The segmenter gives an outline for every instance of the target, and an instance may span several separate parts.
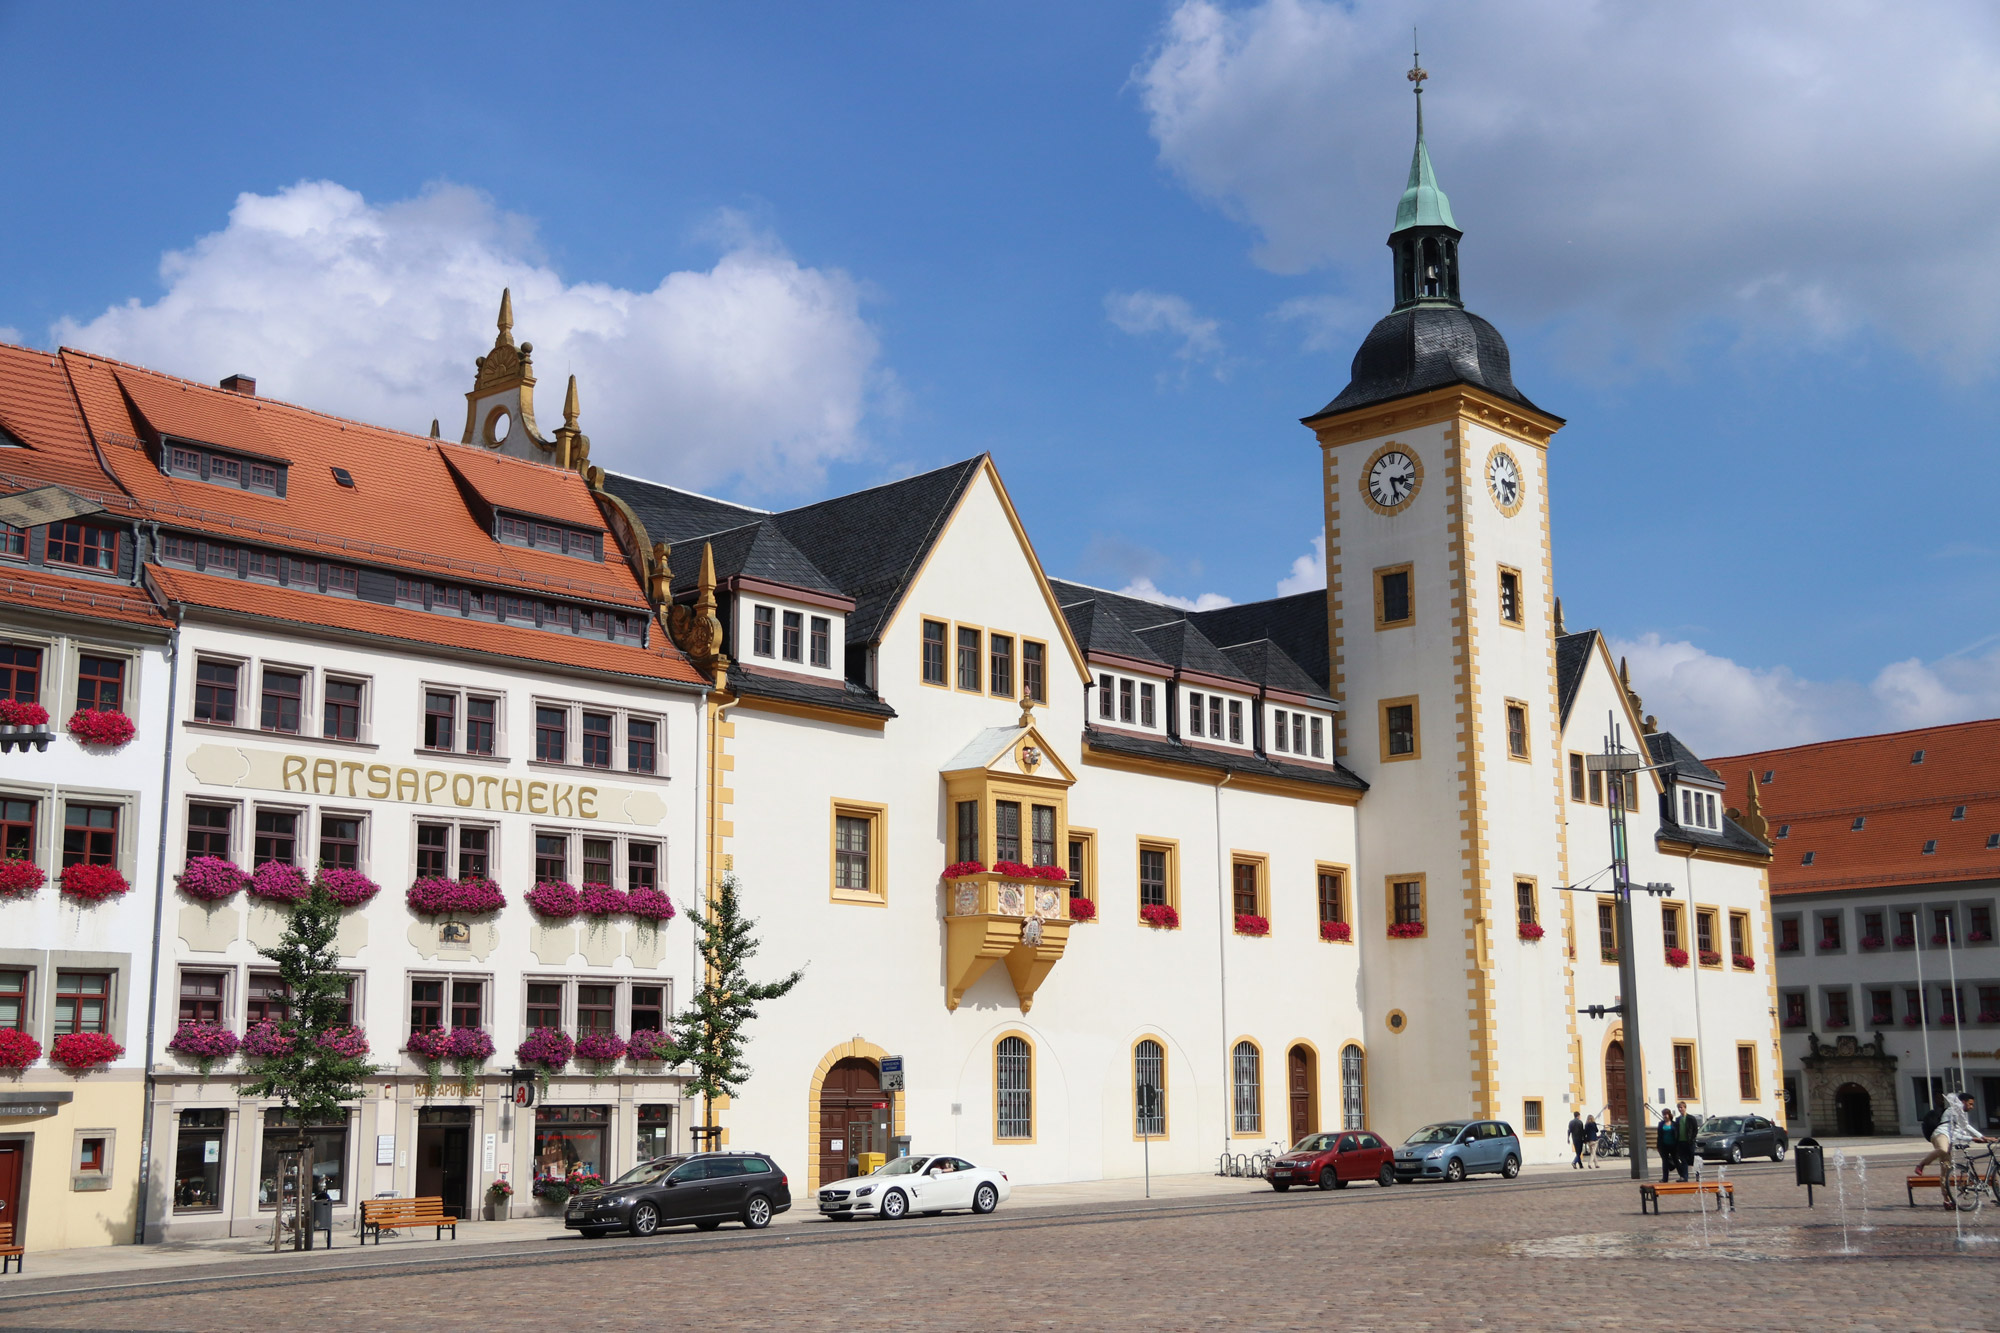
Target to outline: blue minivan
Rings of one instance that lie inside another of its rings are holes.
[[[1522,1158],[1521,1144],[1512,1127],[1504,1121],[1440,1121],[1416,1131],[1396,1150],[1394,1168],[1397,1181],[1406,1182],[1422,1179],[1438,1179],[1456,1182],[1471,1174],[1491,1171],[1511,1180],[1519,1174]]]

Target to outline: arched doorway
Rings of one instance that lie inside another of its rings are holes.
[[[825,1074],[819,1097],[819,1183],[826,1183],[850,1176],[860,1151],[888,1151],[889,1115],[887,1095],[881,1090],[878,1067],[873,1060],[851,1057],[838,1060]],[[871,1141],[878,1137],[882,1140],[879,1146]]]
[[[1845,1083],[1835,1091],[1836,1132],[1842,1136],[1868,1136],[1874,1133],[1871,1096],[1859,1083]]]
[[[1626,1059],[1622,1041],[1614,1040],[1607,1045],[1604,1058],[1605,1097],[1608,1108],[1607,1117],[1609,1123],[1627,1127],[1628,1137],[1630,1133]]]
[[[1295,1143],[1318,1130],[1316,1061],[1314,1052],[1303,1044],[1295,1044],[1288,1051],[1287,1060],[1290,1118],[1290,1142]]]

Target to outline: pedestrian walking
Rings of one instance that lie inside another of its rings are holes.
[[[1600,1145],[1602,1140],[1602,1130],[1594,1115],[1586,1117],[1584,1129],[1584,1137],[1589,1159],[1588,1164],[1589,1168],[1596,1169],[1602,1166],[1598,1159]]]
[[[1568,1126],[1567,1136],[1573,1150],[1573,1169],[1583,1169],[1583,1154],[1587,1140],[1585,1124],[1580,1114],[1574,1112]]]
[[[1671,1110],[1663,1108],[1656,1132],[1656,1145],[1662,1164],[1661,1183],[1669,1183],[1677,1156],[1675,1137],[1675,1118]]]

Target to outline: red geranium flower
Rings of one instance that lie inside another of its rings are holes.
[[[70,896],[94,902],[122,895],[130,890],[130,885],[115,866],[79,863],[68,867],[61,874],[61,890]]]
[[[118,747],[130,741],[136,733],[136,726],[126,714],[115,710],[80,709],[68,720],[67,727],[70,734],[82,743]]]
[[[1069,916],[1072,921],[1094,921],[1097,916],[1097,906],[1093,900],[1080,896],[1072,896],[1069,900]]]
[[[1320,939],[1329,942],[1349,942],[1352,937],[1351,927],[1347,922],[1335,920],[1321,922],[1319,927]]]

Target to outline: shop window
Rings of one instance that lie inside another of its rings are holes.
[[[671,1154],[673,1150],[673,1106],[669,1104],[640,1104],[637,1109],[637,1139],[636,1150],[637,1160],[644,1161]]]
[[[173,1205],[176,1213],[216,1212],[221,1209],[225,1142],[229,1113],[223,1109],[188,1109],[180,1112],[178,1119],[173,1186]]]
[[[537,1177],[568,1177],[580,1174],[608,1176],[606,1148],[610,1108],[602,1105],[542,1106],[536,1108],[534,1153]]]
[[[348,1115],[344,1111],[331,1118],[305,1127],[302,1133],[310,1146],[314,1190],[323,1189],[336,1205],[346,1199],[345,1180],[348,1151]],[[266,1112],[260,1159],[258,1205],[260,1209],[276,1208],[280,1176],[279,1147],[300,1139],[301,1131],[296,1121],[279,1108]]]

